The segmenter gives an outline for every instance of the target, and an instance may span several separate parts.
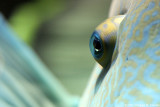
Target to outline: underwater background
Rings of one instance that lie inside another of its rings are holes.
[[[110,6],[110,0],[7,0],[3,1],[0,1],[0,11],[6,18],[13,29],[18,35],[18,37],[32,47],[38,55],[47,66],[70,93],[73,94],[79,95],[81,96],[86,86],[92,71],[93,67],[95,63],[94,59],[93,59],[89,49],[89,39],[96,26],[100,23],[107,18],[108,13]]]

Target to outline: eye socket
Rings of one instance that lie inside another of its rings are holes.
[[[98,32],[95,31],[92,35],[90,39],[90,44],[89,44],[91,52],[94,58],[97,59],[101,58],[101,57],[103,53],[103,46],[102,41]]]

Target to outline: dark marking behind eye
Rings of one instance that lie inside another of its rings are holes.
[[[94,94],[96,94],[100,87],[103,81],[103,80],[105,77],[110,67],[110,63],[106,68],[103,68],[100,74],[97,79],[94,91]]]
[[[128,62],[128,57],[126,59]]]
[[[127,13],[127,9],[123,9],[122,12],[121,10],[119,14],[122,15],[126,14]]]

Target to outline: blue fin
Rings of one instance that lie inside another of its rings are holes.
[[[0,106],[12,106],[21,107],[25,106],[32,107],[51,106],[55,105],[61,107],[74,107],[78,106],[78,97],[70,95],[59,82],[56,78],[42,62],[31,48],[30,48],[24,43],[17,38],[16,38],[15,34],[11,29],[3,17],[1,13],[0,16]]]

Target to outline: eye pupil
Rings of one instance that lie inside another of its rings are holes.
[[[91,36],[89,44],[91,52],[94,58],[97,59],[101,58],[104,52],[103,47],[103,43],[99,33],[95,31],[96,32],[93,32],[92,36]]]
[[[101,51],[101,47],[102,49],[100,42],[96,37],[93,42],[93,46],[94,46],[96,52]]]

